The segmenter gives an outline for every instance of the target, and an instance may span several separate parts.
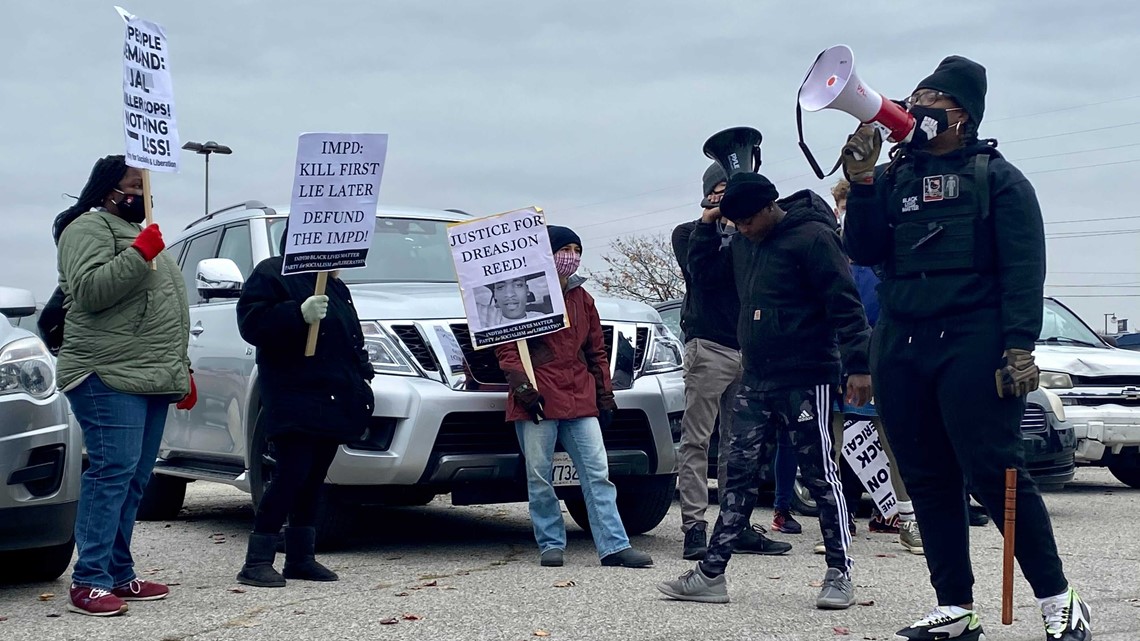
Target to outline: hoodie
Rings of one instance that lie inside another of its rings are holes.
[[[957,317],[979,311],[1000,312],[1000,327],[1006,348],[1033,349],[1041,328],[1046,260],[1042,214],[1033,187],[1021,172],[1001,156],[987,140],[943,156],[908,150],[896,163],[912,163],[915,175],[961,174],[970,171],[974,156],[982,152],[990,155],[988,170],[990,202],[990,221],[996,253],[994,273],[960,273],[932,274],[922,278],[896,278],[887,276],[878,288],[884,321],[911,323]],[[891,258],[894,228],[900,217],[899,204],[887,202],[894,185],[894,172],[887,173],[884,164],[876,170],[874,185],[852,184],[845,221],[845,238],[852,260],[859,265],[874,266],[888,264]]]
[[[740,350],[736,327],[740,307],[739,300],[731,279],[698,287],[689,271],[688,259],[691,236],[699,221],[691,221],[677,226],[672,235],[672,246],[686,286],[681,315],[681,327],[687,341],[698,339],[710,341],[734,350]],[[735,234],[721,231],[722,243],[721,252],[728,256],[732,253],[729,240]]]
[[[820,196],[806,189],[776,202],[787,214],[763,241],[753,242],[738,233],[733,239],[731,257],[719,252],[720,235],[715,224],[699,223],[693,233],[689,253],[689,272],[696,283],[735,282],[741,308],[736,331],[741,344],[745,381],[757,391],[840,383],[841,374],[867,374],[870,331],[838,232],[834,212]]]

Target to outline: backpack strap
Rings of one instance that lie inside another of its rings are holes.
[[[979,209],[981,219],[986,220],[990,214],[990,187],[988,171],[989,159],[989,153],[979,153],[974,158],[973,166],[975,187],[977,194],[977,202]]]

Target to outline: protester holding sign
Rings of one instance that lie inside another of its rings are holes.
[[[374,397],[369,382],[374,375],[365,346],[360,322],[348,289],[335,272],[329,277],[325,295],[314,295],[316,273],[282,276],[283,255],[263,260],[252,273],[237,304],[239,330],[244,340],[256,347],[262,408],[257,424],[265,431],[276,462],[273,478],[256,511],[254,532],[250,535],[245,563],[236,579],[241,583],[258,587],[284,587],[287,579],[335,582],[338,576],[315,560],[315,518],[321,486],[339,446],[362,438],[374,409]],[[283,576],[273,568],[278,534],[287,517],[290,525],[285,530],[285,562]],[[309,325],[320,322],[319,340],[312,358],[304,355]],[[281,242],[283,253],[287,228]]]
[[[126,601],[163,599],[170,591],[166,586],[136,578],[130,547],[136,512],[155,463],[170,403],[188,411],[197,402],[187,356],[190,321],[183,279],[175,260],[167,253],[157,224],[139,231],[143,219],[141,171],[127,165],[122,155],[104,157],[96,163],[76,205],[58,215],[54,229],[58,242],[59,284],[66,316],[57,370],[58,386],[66,395],[83,432],[90,466],[83,474],[75,534],[78,556],[73,574],[69,610],[85,615],[110,616],[127,611]]]
[[[586,279],[575,275],[581,260],[581,239],[567,227],[548,226],[549,239],[569,321],[564,329],[525,341],[532,356],[535,381],[529,380],[517,343],[509,342],[496,347],[496,355],[511,387],[506,419],[513,421],[525,460],[530,514],[543,566],[562,567],[566,540],[565,524],[552,481],[553,458],[556,441],[562,443],[579,473],[594,542],[602,565],[640,568],[653,565],[650,555],[632,548],[616,507],[617,489],[608,476],[608,460],[602,436],[616,409],[600,319],[592,297],[582,286]]]

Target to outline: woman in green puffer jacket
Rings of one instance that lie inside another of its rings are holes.
[[[109,616],[125,612],[129,600],[158,600],[169,594],[166,586],[137,579],[130,551],[131,536],[139,503],[152,472],[170,404],[176,402],[179,409],[191,409],[196,399],[187,353],[189,330],[188,304],[182,277],[173,256],[163,252],[164,244],[157,224],[139,230],[144,217],[141,170],[127,166],[123,156],[108,156],[98,161],[76,205],[57,216],[54,232],[58,246],[59,282],[67,311],[57,369],[57,384],[67,397],[84,435],[90,466],[83,476],[76,525],[77,562],[73,572],[69,609],[85,615]]]

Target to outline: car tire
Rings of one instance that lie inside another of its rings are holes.
[[[151,478],[145,489],[139,505],[136,519],[140,521],[167,521],[177,519],[184,503],[188,480],[166,475],[152,473]]]
[[[1123,483],[1133,488],[1140,488],[1140,450],[1136,449],[1131,449],[1112,456],[1108,463],[1108,467],[1113,476]]]
[[[326,551],[342,547],[348,539],[355,521],[356,511],[350,506],[338,500],[329,485],[324,485],[319,497],[315,523],[316,533],[316,546],[318,551]],[[250,445],[250,467],[249,474],[252,500],[255,510],[260,503],[270,482],[275,462],[269,452],[264,421],[264,412],[259,410],[254,426],[254,435]]]
[[[792,494],[791,507],[793,511],[807,517],[818,517],[819,513],[819,508],[813,497],[811,496],[807,486],[803,484],[797,475]]]
[[[4,569],[2,583],[33,583],[54,581],[64,574],[70,566],[75,545],[74,538],[65,543],[49,547],[0,553],[0,564]]]
[[[615,481],[618,490],[617,501],[617,508],[627,535],[632,536],[643,534],[654,529],[662,522],[672,506],[676,484],[676,475],[655,475],[657,476],[629,477]],[[574,498],[565,500],[567,509],[574,521],[580,528],[589,533],[590,529],[588,514],[584,498]]]

